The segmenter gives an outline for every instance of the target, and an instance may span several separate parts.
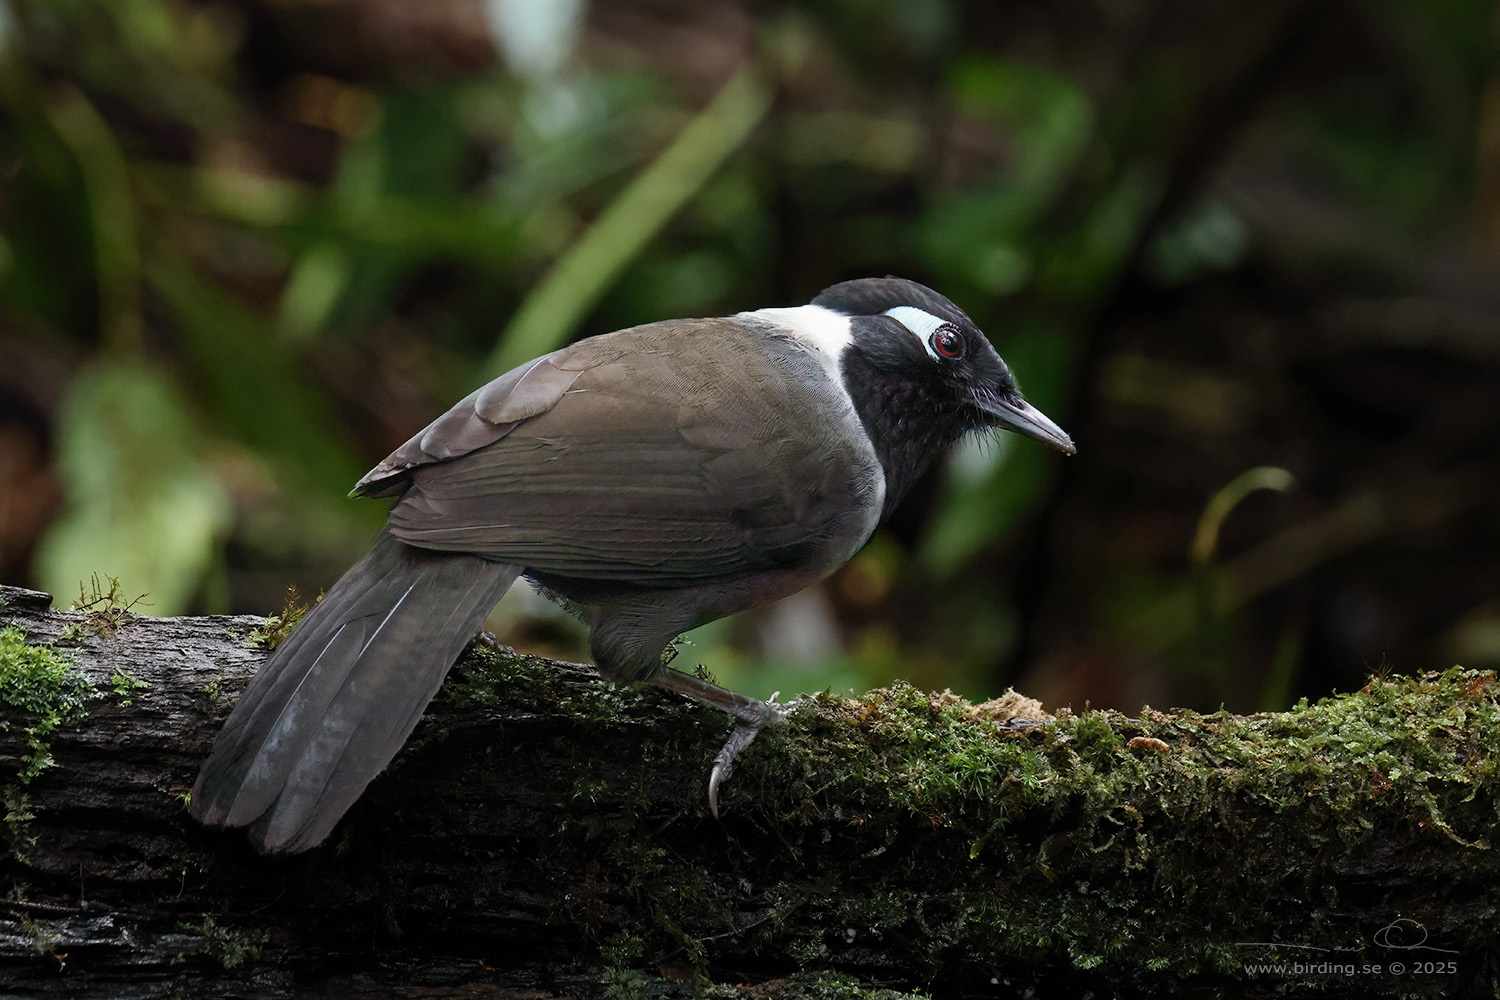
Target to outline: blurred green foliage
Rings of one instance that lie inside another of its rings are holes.
[[[93,572],[110,573],[160,613],[274,609],[289,581],[314,594],[361,551],[383,511],[341,499],[365,468],[486,377],[576,337],[661,318],[802,302],[827,283],[867,273],[902,273],[939,287],[987,328],[1033,401],[1074,433],[1082,453],[1072,463],[1010,437],[964,447],[811,606],[704,629],[697,652],[724,680],[763,692],[866,685],[898,675],[980,696],[1030,664],[1045,667],[1054,698],[1088,697],[1090,673],[1110,674],[1095,702],[1153,696],[1173,674],[1194,677],[1189,698],[1256,697],[1237,670],[1288,696],[1293,659],[1314,656],[1315,604],[1284,589],[1352,551],[1332,548],[1216,615],[1186,614],[1204,572],[1240,573],[1233,556],[1338,502],[1359,478],[1316,475],[1349,439],[1324,430],[1295,367],[1308,326],[1273,343],[1258,333],[1317,296],[1425,280],[1411,240],[1438,238],[1497,200],[1495,57],[1490,6],[1478,2],[1224,5],[955,5],[932,0],[680,5],[364,0],[13,0],[0,6],[0,353],[8,399],[0,412],[0,574],[66,595]],[[1189,564],[1192,525],[1223,485],[1258,465],[1289,466],[1308,486],[1304,509],[1253,499],[1227,518],[1220,569]],[[576,635],[516,596],[507,626],[521,638],[577,656]],[[1282,207],[1301,184],[1257,182],[1314,175],[1320,213]],[[1451,617],[1402,648],[1441,650]],[[757,629],[811,634],[795,654]],[[1298,287],[1292,272],[1319,274],[1320,292]]]
[[[175,386],[158,372],[125,360],[84,370],[74,377],[56,415],[57,470],[67,502],[37,551],[41,579],[63,596],[103,565],[128,580],[148,582],[152,602],[175,612],[187,607],[219,560],[231,513],[225,491],[211,469],[199,428]]]

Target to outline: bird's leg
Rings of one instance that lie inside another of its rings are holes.
[[[737,725],[715,759],[709,782],[709,803],[712,814],[718,819],[717,797],[718,789],[733,772],[738,754],[750,745],[765,725],[779,723],[785,719],[786,708],[773,700],[763,701],[721,687],[681,671],[664,667],[648,679],[652,684],[719,709],[735,717]]]

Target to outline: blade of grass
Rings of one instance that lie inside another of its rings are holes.
[[[1488,500],[1497,470],[1491,462],[1480,460],[1468,465],[1433,473],[1417,481],[1355,491],[1330,508],[1282,530],[1243,553],[1208,571],[1206,584],[1213,616],[1229,615],[1264,594],[1385,536],[1434,524]],[[1154,655],[1191,636],[1197,618],[1198,588],[1190,582],[1177,588],[1126,623],[1125,631],[1132,649],[1142,655]]]

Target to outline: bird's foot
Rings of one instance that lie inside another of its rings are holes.
[[[748,722],[737,715],[740,720],[714,760],[708,784],[708,796],[711,813],[718,820],[719,814],[717,799],[720,786],[730,778],[736,766],[738,755],[751,744],[765,726],[779,724],[784,720],[788,711],[786,706],[776,703],[773,694],[772,700],[758,703],[765,711],[765,716],[758,721]]]
[[[492,633],[487,630],[480,630],[470,641],[469,648],[484,648],[500,654],[509,655],[515,655],[514,648],[502,642]]]
[[[766,702],[723,688],[712,683],[674,669],[663,669],[650,679],[653,684],[719,709],[735,717],[737,724],[731,735],[715,758],[709,781],[708,794],[710,809],[715,818],[719,817],[717,800],[719,789],[734,771],[737,755],[750,745],[765,726],[782,723],[788,712],[788,706],[775,702],[776,695]]]
[[[679,656],[682,646],[689,646],[693,644],[684,633],[673,639],[663,648],[660,658],[660,664],[662,668],[667,668]]]

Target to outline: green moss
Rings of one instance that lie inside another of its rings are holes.
[[[776,831],[795,859],[792,874],[730,893],[746,916],[731,931],[742,941],[760,941],[810,967],[836,963],[843,947],[900,948],[903,937],[924,941],[932,974],[974,960],[1020,966],[1061,958],[1082,976],[1143,983],[1245,975],[1242,942],[1269,940],[1285,928],[1285,912],[1338,911],[1338,886],[1311,874],[1329,855],[1358,858],[1397,822],[1416,843],[1449,842],[1459,853],[1448,861],[1482,879],[1500,877],[1500,868],[1487,851],[1500,810],[1494,771],[1500,759],[1500,686],[1492,674],[1456,668],[1415,679],[1374,680],[1364,690],[1267,715],[1068,712],[1020,732],[990,722],[972,706],[896,684],[854,701],[823,695],[757,742],[725,794],[728,820]],[[679,928],[692,927],[699,940],[712,936],[716,893],[670,851],[651,850],[645,799],[606,827],[563,822],[563,835],[593,837],[592,849],[650,908],[642,926],[648,953],[685,954]],[[1368,929],[1334,920],[1316,928],[1319,947],[1366,948]],[[623,765],[609,780],[649,787],[650,774]],[[661,752],[711,755],[674,733]],[[683,895],[683,885],[697,886],[697,902]],[[809,876],[822,865],[837,877]]]
[[[262,949],[270,935],[263,931],[253,931],[229,927],[219,924],[213,916],[205,916],[199,923],[180,923],[179,928],[201,936],[203,953],[218,961],[223,968],[231,971],[261,958]]]
[[[1364,690],[1265,715],[1084,711],[1021,727],[997,724],[976,706],[897,683],[854,701],[826,694],[804,700],[784,725],[763,732],[721,794],[722,824],[704,825],[703,808],[681,792],[685,776],[706,774],[730,724],[718,712],[629,686],[583,683],[539,659],[475,651],[456,669],[438,702],[515,712],[543,705],[571,713],[581,735],[596,727],[640,726],[639,751],[601,764],[595,740],[562,737],[547,751],[577,754],[577,780],[559,785],[536,821],[550,832],[545,850],[562,858],[577,853],[604,883],[634,900],[629,916],[593,904],[587,885],[570,894],[561,914],[600,941],[619,933],[640,944],[642,958],[614,963],[621,970],[685,964],[704,977],[715,965],[719,941],[734,941],[735,953],[782,954],[808,970],[838,965],[843,954],[889,953],[889,965],[936,977],[977,970],[1071,966],[1084,989],[1106,983],[1148,986],[1242,980],[1248,956],[1241,944],[1299,932],[1321,948],[1364,949],[1373,930],[1347,914],[1334,858],[1360,859],[1395,842],[1413,844],[1427,863],[1485,884],[1500,883],[1500,859],[1487,849],[1500,814],[1500,685],[1493,674],[1457,668],[1412,679],[1374,679]],[[1433,932],[1443,947],[1474,950],[1496,927],[1478,901],[1473,912],[1453,910]],[[740,871],[736,839],[755,845]]]
[[[1500,716],[1494,675],[1456,669],[1415,680],[1373,682],[1360,693],[1299,705],[1291,712],[1245,718],[1145,712],[1139,720],[1101,711],[1066,716],[1021,737],[984,731],[963,705],[927,706],[902,685],[871,697],[859,720],[867,739],[838,745],[849,779],[885,800],[875,806],[915,813],[935,826],[980,831],[969,848],[975,874],[993,871],[1009,886],[1006,905],[995,905],[990,885],[953,893],[948,909],[957,916],[937,935],[959,949],[980,934],[1006,955],[1064,952],[1081,972],[1102,967],[1172,968],[1175,973],[1234,972],[1243,958],[1222,944],[1265,938],[1252,930],[1275,908],[1253,902],[1297,896],[1286,877],[1322,845],[1357,853],[1375,834],[1372,805],[1471,849],[1485,850],[1497,815],[1494,769],[1500,758]],[[1235,872],[1187,867],[1205,836],[1241,843],[1244,862]],[[1214,935],[1184,923],[1176,899],[1229,891]],[[1264,816],[1291,812],[1298,822],[1272,827]],[[879,796],[881,777],[897,779]]]
[[[646,997],[678,997],[702,1000],[853,1000],[926,1000],[927,994],[901,991],[882,986],[864,984],[853,976],[829,970],[799,972],[785,978],[749,985],[710,983],[700,979],[689,981],[669,981],[636,968],[642,957],[643,942],[637,937],[622,932],[601,945],[600,953],[606,964],[598,972],[607,1000],[639,1000]]]
[[[437,704],[458,707],[471,707],[491,709],[511,702],[517,687],[532,689],[540,685],[555,686],[557,677],[544,667],[537,669],[533,658],[476,647],[467,653],[446,679],[437,696]]]
[[[66,641],[79,641],[87,631],[99,635],[112,635],[128,620],[135,606],[145,601],[145,594],[127,600],[121,590],[119,580],[111,576],[94,573],[87,584],[80,583],[79,596],[71,605],[71,610],[86,613],[82,622],[71,624],[65,628],[60,638]]]
[[[815,972],[799,973],[785,979],[762,984],[754,989],[753,995],[764,1000],[849,1000],[922,1000],[927,994],[899,991],[887,987],[864,985],[855,977],[831,971],[821,970]]]
[[[149,689],[150,685],[144,681],[123,670],[115,670],[108,679],[112,691],[120,701],[121,707],[130,707],[133,703],[132,694],[136,692]]]
[[[639,936],[627,931],[619,931],[600,944],[599,950],[601,962],[600,978],[605,987],[605,997],[609,1000],[632,1000],[643,995],[650,980],[638,967],[643,955],[643,942]]]
[[[8,835],[11,856],[20,863],[28,864],[26,853],[35,844],[37,837],[31,832],[30,823],[36,819],[29,796],[19,785],[9,783],[0,788],[0,803],[5,810],[3,819]]]
[[[640,695],[629,686],[604,683],[572,684],[559,673],[559,665],[540,657],[476,646],[467,653],[445,682],[437,697],[439,704],[454,707],[495,708],[502,706],[545,704],[587,726],[619,724],[627,707],[640,702]]]
[[[288,586],[283,607],[279,613],[268,617],[261,626],[251,631],[247,639],[249,645],[260,646],[272,651],[279,646],[309,611],[309,606],[302,602],[296,586]]]
[[[25,632],[14,626],[0,627],[0,702],[21,714],[21,719],[0,721],[0,730],[8,731],[14,721],[23,726],[27,749],[22,756],[18,776],[22,783],[27,783],[52,764],[48,738],[57,728],[81,720],[86,713],[87,702],[96,695],[94,687],[81,672],[73,658],[49,645],[27,643]]]

